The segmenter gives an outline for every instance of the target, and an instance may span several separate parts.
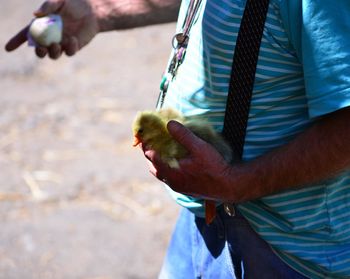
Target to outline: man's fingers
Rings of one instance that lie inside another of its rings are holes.
[[[46,16],[47,15],[53,13],[58,13],[61,8],[62,8],[64,4],[64,0],[48,0],[43,3],[39,9],[34,12],[34,15],[38,17]]]
[[[152,174],[157,178],[163,181],[164,181],[164,178],[169,176],[169,175],[172,171],[168,164],[162,161],[161,157],[153,150],[146,150],[144,154],[145,156],[150,162],[152,166],[150,169],[151,174]]]
[[[159,155],[153,150],[144,150],[144,154],[146,158],[150,161],[155,164],[163,163]]]
[[[47,48],[38,46],[38,47],[35,48],[35,52],[36,54],[39,58],[43,58],[47,55],[48,51]]]
[[[62,49],[66,54],[68,56],[72,56],[79,50],[78,41],[76,37],[69,37],[71,38],[64,39],[62,42]]]
[[[39,46],[36,47],[35,50],[36,55],[40,58],[43,58],[48,54],[51,59],[57,59],[61,56],[62,52],[62,49],[60,45],[56,43],[51,45],[48,48]]]
[[[159,174],[160,173],[158,169],[154,166],[157,165],[162,164],[162,163],[159,157],[154,150],[146,150],[144,153],[145,157],[149,160],[150,167],[149,170],[152,175],[161,180],[162,180],[162,176],[161,178]]]
[[[49,48],[49,57],[52,59],[57,59],[61,56],[62,52],[62,48],[61,48],[60,44],[55,43],[51,44]]]
[[[154,166],[151,161],[147,161],[149,166],[149,171],[153,176],[157,177],[157,171],[155,167]]]
[[[9,40],[5,47],[6,51],[12,51],[16,49],[25,42],[27,41],[27,35],[29,27],[29,25],[24,28],[17,34]]]

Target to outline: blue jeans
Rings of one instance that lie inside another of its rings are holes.
[[[224,279],[228,278],[261,279],[303,279],[307,278],[298,273],[287,265],[276,256],[268,244],[257,235],[243,216],[235,209],[235,216],[230,217],[221,206],[213,223],[207,226],[204,219],[196,217],[188,209],[183,209],[177,222],[159,278],[160,279],[191,279],[197,278]]]

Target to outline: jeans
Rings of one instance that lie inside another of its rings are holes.
[[[224,279],[228,278],[261,279],[303,279],[307,278],[298,273],[286,264],[278,257],[274,253],[268,244],[257,235],[246,220],[235,207],[235,216],[231,217],[227,214],[221,205],[217,211],[217,215],[213,223],[208,226],[203,218],[196,217],[188,209],[183,209],[177,222],[159,277],[159,279],[193,279],[197,278]]]

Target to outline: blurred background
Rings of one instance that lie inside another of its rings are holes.
[[[154,108],[158,92],[158,85],[171,48],[170,42],[175,26],[170,24],[121,32],[112,32],[98,35],[93,42],[71,58],[63,57],[56,61],[37,59],[31,48],[24,45],[17,51],[10,53],[4,52],[4,46],[8,39],[30,21],[33,10],[39,7],[42,1],[10,0],[1,0],[0,46],[0,257],[0,279],[62,279],[156,278],[176,219],[178,208],[168,196],[163,186],[149,174],[147,164],[140,150],[132,147],[131,123],[137,111]]]

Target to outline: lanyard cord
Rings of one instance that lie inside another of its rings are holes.
[[[183,31],[184,32],[182,32],[184,36],[188,36],[191,28],[193,24],[194,20],[195,17],[198,11],[199,7],[201,3],[201,0],[191,0],[188,8],[184,22],[182,27]]]
[[[188,7],[184,21],[182,27],[182,31],[174,36],[172,40],[172,44],[174,51],[174,55],[168,67],[167,72],[163,76],[160,86],[160,92],[157,103],[157,108],[162,108],[167,91],[170,82],[175,78],[177,71],[179,67],[183,62],[185,56],[186,50],[189,40],[189,34],[202,1],[203,0],[191,0]]]

